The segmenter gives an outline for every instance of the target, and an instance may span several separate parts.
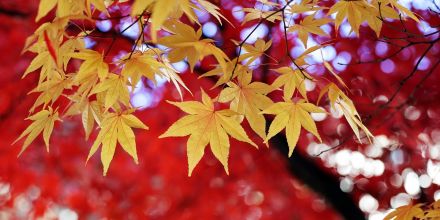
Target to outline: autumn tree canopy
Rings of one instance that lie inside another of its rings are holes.
[[[18,40],[22,46],[22,56],[31,58],[29,64],[19,66],[21,71],[3,79],[2,83],[18,82],[34,87],[6,99],[22,99],[29,94],[19,111],[9,113],[14,106],[8,100],[2,118],[19,119],[10,115],[19,113],[30,122],[13,129],[10,143],[21,146],[19,162],[34,145],[44,145],[52,159],[75,158],[75,164],[86,164],[86,168],[73,165],[64,168],[73,181],[80,168],[82,175],[96,175],[96,161],[91,158],[99,151],[104,176],[115,171],[116,179],[130,177],[133,181],[155,175],[193,184],[190,188],[206,186],[191,179],[195,175],[216,176],[202,159],[206,153],[212,167],[222,166],[230,183],[251,168],[259,178],[285,178],[278,183],[295,193],[295,183],[289,184],[288,173],[292,174],[322,196],[347,219],[357,219],[365,213],[390,218],[434,218],[439,216],[439,204],[434,202],[435,186],[439,184],[440,158],[438,89],[439,37],[438,27],[440,8],[434,1],[424,8],[395,0],[318,1],[314,0],[290,1],[223,1],[189,0],[180,1],[42,0],[38,4],[18,11],[20,1],[0,3],[2,16],[11,18],[4,24],[7,29],[36,22],[31,34],[25,31]],[[100,217],[120,217],[125,210],[132,210],[133,218],[183,217],[169,210],[180,208],[168,200],[166,210],[161,213],[142,211],[149,203],[157,205],[159,201],[141,203],[135,208],[108,210],[101,206]],[[304,172],[279,168],[287,163],[291,168],[316,170],[329,184],[327,188]],[[160,164],[167,164],[174,151],[170,145],[182,145],[185,153],[166,168],[154,168]],[[87,198],[79,198],[75,195],[69,203],[82,215],[92,207],[81,203]],[[264,193],[257,191],[244,203],[248,206],[263,206]],[[127,201],[133,207],[138,195],[148,195],[139,185]],[[208,185],[224,187],[224,179],[211,180]],[[43,204],[35,216],[46,215],[49,204]],[[350,203],[351,199],[343,192],[352,192],[353,197],[359,200],[359,207]],[[115,152],[126,152],[137,165],[129,164],[126,158]],[[225,215],[218,214],[220,218],[240,218],[240,207],[237,214]],[[54,142],[66,152],[53,154]],[[419,201],[391,212],[388,207],[396,208],[409,203],[411,199]],[[302,213],[298,218],[314,218],[312,213]],[[99,177],[102,182],[89,188],[99,188],[108,177]],[[289,199],[278,199],[283,204],[297,204]],[[275,148],[284,154],[270,158]],[[331,194],[333,181],[340,194]],[[121,202],[109,197],[108,202],[117,206]],[[128,185],[128,181],[113,188],[121,190]],[[195,203],[203,205],[203,198],[193,198]],[[235,158],[243,153],[254,159]],[[233,210],[233,203],[219,209]],[[60,176],[52,172],[51,176],[61,182]],[[188,190],[179,194],[188,196],[192,190]],[[263,217],[296,216],[285,214]],[[8,174],[6,179],[12,184],[13,178]],[[10,167],[5,171],[14,172],[17,168]],[[323,207],[329,216],[337,216]],[[403,186],[407,194],[398,193]],[[185,169],[190,177],[181,176]],[[190,219],[198,215],[185,214]],[[54,195],[43,195],[56,200]]]

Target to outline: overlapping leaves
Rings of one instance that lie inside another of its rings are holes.
[[[133,115],[136,110],[131,103],[131,90],[146,81],[156,82],[159,77],[174,84],[182,100],[184,96],[182,88],[190,92],[172,64],[179,62],[187,62],[192,72],[198,63],[208,57],[213,57],[216,62],[210,71],[199,74],[203,77],[210,77],[218,80],[213,87],[219,96],[212,100],[202,89],[202,101],[169,102],[188,114],[174,123],[161,137],[188,136],[187,150],[190,175],[204,153],[207,144],[228,173],[229,137],[257,146],[245,132],[243,121],[247,121],[250,127],[266,144],[275,135],[285,130],[291,156],[303,129],[322,141],[311,113],[325,113],[325,109],[309,102],[305,83],[315,80],[306,70],[311,65],[307,60],[311,53],[323,48],[325,44],[306,47],[310,34],[331,37],[320,27],[333,22],[328,15],[335,14],[334,24],[337,30],[345,19],[356,34],[364,21],[379,35],[382,27],[382,19],[399,17],[400,12],[417,21],[417,16],[394,0],[358,0],[354,1],[342,0],[328,7],[315,0],[289,1],[289,6],[266,0],[259,0],[255,8],[243,8],[245,14],[243,24],[259,22],[256,27],[265,21],[279,23],[285,16],[300,15],[298,22],[286,22],[286,41],[291,36],[298,36],[305,46],[305,53],[289,60],[296,65],[275,66],[276,78],[270,85],[253,79],[253,67],[265,58],[274,61],[267,53],[273,44],[271,40],[258,39],[253,43],[234,41],[241,53],[236,57],[229,57],[212,38],[204,38],[197,11],[205,11],[220,23],[224,17],[220,14],[218,6],[206,0],[136,0],[132,2],[131,15],[132,25],[139,25],[140,34],[132,49],[121,56],[108,57],[112,46],[103,51],[93,47],[85,49],[85,37],[90,38],[96,30],[83,28],[77,21],[94,22],[94,13],[111,17],[109,8],[131,1],[91,0],[72,1],[68,0],[41,0],[36,20],[49,16],[51,10],[55,11],[55,19],[41,25],[27,41],[24,50],[37,54],[25,72],[24,76],[36,71],[40,73],[37,87],[31,91],[39,94],[30,112],[31,123],[18,139],[25,138],[22,151],[41,133],[47,148],[55,122],[64,117],[79,116],[82,122],[86,139],[98,129],[98,134],[90,151],[88,159],[101,148],[101,160],[106,174],[118,143],[138,163],[135,139],[133,128],[147,129],[146,125]],[[353,102],[335,83],[329,83],[321,89],[318,102],[324,97],[328,97],[330,107],[341,111],[358,139],[362,139],[361,131],[370,139],[372,135],[363,124]],[[283,101],[275,103],[268,94],[282,89]],[[335,77],[337,82],[345,87],[342,80],[325,60],[323,66]],[[65,98],[70,102],[64,111],[59,110],[58,100]],[[266,127],[266,115],[274,115],[267,132]],[[215,104],[230,107],[220,110],[214,108]],[[78,33],[72,33],[72,27],[78,28]],[[184,24],[183,20],[191,21]]]
[[[189,172],[190,176],[194,168],[201,159],[204,153],[206,145],[209,144],[214,155],[223,165],[226,172],[229,173],[228,165],[229,151],[230,146],[229,137],[230,136],[240,141],[246,142],[256,147],[256,146],[249,138],[239,122],[237,122],[233,116],[238,115],[238,113],[229,109],[219,110],[214,110],[214,104],[211,98],[202,90],[202,102],[192,101],[176,103],[174,102],[169,102],[190,115],[185,116],[177,121],[163,134],[159,137],[179,137],[191,135],[190,136],[187,143],[187,149]]]

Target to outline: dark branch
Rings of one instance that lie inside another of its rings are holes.
[[[0,6],[0,14],[2,14],[8,16],[22,18],[26,18],[30,15],[24,12],[10,9],[5,8],[1,8]]]

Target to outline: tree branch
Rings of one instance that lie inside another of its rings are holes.
[[[27,13],[15,10],[5,8],[1,8],[0,6],[0,14],[2,14],[8,16],[22,18],[26,18],[30,15]]]

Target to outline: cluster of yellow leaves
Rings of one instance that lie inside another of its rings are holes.
[[[360,130],[362,130],[365,134],[365,136],[369,141],[373,136],[369,130],[363,124],[360,116],[355,107],[353,103],[343,91],[339,89],[337,85],[333,83],[330,83],[323,88],[322,87],[318,100],[318,102],[326,92],[330,101],[330,104],[333,109],[341,111],[346,119],[348,123],[354,132],[359,141],[361,141],[361,137]]]
[[[320,27],[332,21],[331,19],[327,18],[316,19],[314,18],[314,14],[313,14],[306,17],[298,24],[292,25],[294,26],[289,27],[288,32],[293,32],[297,31],[300,39],[302,41],[306,48],[307,48],[307,42],[309,33],[318,35],[323,36],[327,36],[328,34],[323,31]]]
[[[268,135],[265,140],[266,144],[268,140],[285,128],[289,149],[289,156],[291,156],[299,138],[301,127],[311,133],[321,141],[316,125],[310,114],[311,113],[325,113],[325,111],[313,104],[305,102],[305,100],[300,100],[294,103],[292,100],[285,97],[285,102],[278,102],[270,106],[261,113],[267,114],[271,114],[276,115],[270,126]]]
[[[220,49],[214,45],[212,39],[200,39],[202,35],[202,29],[200,28],[196,31],[190,26],[180,22],[174,21],[166,25],[167,29],[172,33],[172,35],[163,37],[158,40],[158,43],[171,48],[168,54],[168,57],[172,63],[181,61],[187,58],[191,70],[193,70],[196,62],[210,55],[214,56],[222,68],[226,70],[226,61],[229,61],[229,59],[225,53]]]
[[[192,1],[135,1],[132,8],[133,17],[144,16],[151,13],[152,40],[170,48],[166,51],[153,48],[142,50],[135,49],[126,55],[111,63],[107,61],[103,52],[85,48],[84,37],[88,36],[95,30],[84,30],[74,23],[78,20],[94,22],[92,15],[95,10],[108,14],[107,7],[116,3],[110,0],[83,0],[79,1],[63,0],[41,0],[39,10],[36,19],[37,21],[49,14],[51,10],[55,9],[55,18],[50,22],[43,23],[26,42],[24,52],[29,51],[37,54],[25,72],[23,77],[35,71],[39,71],[39,82],[36,88],[31,91],[40,94],[30,111],[32,115],[28,119],[33,121],[17,140],[27,137],[21,150],[24,151],[37,136],[42,133],[46,145],[49,150],[49,138],[53,130],[54,122],[64,117],[81,116],[86,140],[92,134],[94,129],[98,128],[99,132],[90,151],[89,158],[102,146],[101,157],[105,176],[113,156],[117,143],[137,162],[135,138],[132,128],[148,129],[145,125],[133,115],[135,110],[130,103],[130,87],[134,88],[144,78],[155,83],[158,77],[163,78],[174,84],[182,97],[182,88],[188,89],[170,63],[188,59],[193,69],[196,62],[211,55],[217,58],[220,66],[226,67],[226,63],[229,59],[222,50],[216,47],[211,39],[201,39],[201,29],[195,31],[192,26],[176,21],[183,13],[198,24],[198,20],[194,10],[205,10],[220,21],[219,8],[206,0]],[[71,102],[65,110],[59,112],[57,100],[65,96]],[[75,35],[67,34],[66,29],[69,24],[74,24],[82,31]],[[157,38],[156,31],[162,28],[173,35]],[[78,66],[74,72],[66,72],[69,66]]]
[[[230,109],[244,116],[249,123],[253,131],[255,131],[263,140],[266,139],[266,130],[265,132],[266,121],[263,115],[258,113],[263,109],[265,109],[269,106],[273,104],[272,100],[266,96],[270,92],[274,90],[272,86],[266,84],[261,82],[251,82],[252,78],[252,73],[244,73],[239,75],[237,84],[233,82],[228,82],[228,87],[222,90],[218,98],[219,102],[224,103],[230,103]],[[241,122],[243,118],[240,118],[239,121]]]
[[[276,3],[266,0],[256,0],[261,3],[261,7],[259,8],[244,8],[243,11],[247,13],[243,20],[243,24],[252,21],[265,19],[265,20],[270,22],[274,22],[282,20],[282,15],[281,11],[277,11],[276,8],[280,6],[278,3]],[[265,9],[267,8],[271,8],[269,10]]]
[[[101,129],[91,149],[87,161],[95,153],[100,145],[102,145],[101,155],[101,159],[104,169],[104,175],[106,174],[110,163],[114,155],[117,141],[121,145],[124,150],[133,158],[136,164],[138,163],[137,151],[136,150],[135,136],[131,128],[149,129],[146,125],[137,118],[131,114],[131,110],[120,113],[108,113],[104,114],[101,125]]]
[[[366,21],[370,27],[376,32],[379,37],[382,26],[382,20],[386,18],[399,19],[399,14],[394,10],[397,9],[405,14],[409,17],[417,21],[419,21],[415,14],[409,10],[398,3],[397,0],[375,0],[371,1],[363,0],[341,0],[332,6],[327,14],[336,14],[335,24],[336,30],[344,20],[347,19],[352,31],[359,35],[359,28],[362,23]]]
[[[209,143],[212,151],[215,156],[223,165],[228,174],[228,161],[230,144],[228,134],[237,140],[249,143],[254,146],[257,147],[249,138],[239,122],[233,117],[240,114],[229,109],[219,110],[214,110],[214,104],[211,98],[202,90],[202,102],[193,101],[181,102],[180,103],[170,102],[172,104],[176,106],[189,115],[185,116],[174,123],[160,138],[167,137],[178,137],[190,135],[187,144],[187,150],[189,170],[189,174],[190,176],[194,168],[203,156],[206,145]]]
[[[112,0],[78,0],[74,1],[70,0],[41,0],[40,3],[38,13],[35,21],[41,20],[40,19],[48,14],[53,8],[57,8],[56,12],[56,16],[62,18],[60,17],[65,17],[75,15],[80,15],[84,12],[91,16],[91,11],[90,4],[100,11],[106,11],[106,6],[113,2]]]
[[[434,219],[439,219],[440,217],[440,200],[432,203],[428,205],[422,204],[411,204],[399,207],[395,210],[389,213],[384,219],[385,220],[408,220],[419,219],[423,220]]]
[[[33,121],[31,125],[20,135],[14,143],[19,140],[26,136],[27,136],[21,150],[20,155],[24,151],[35,138],[43,131],[43,138],[46,146],[46,150],[49,151],[49,137],[53,130],[55,121],[59,120],[59,114],[57,110],[53,110],[50,106],[47,110],[43,110],[27,118],[29,120]]]
[[[184,14],[193,22],[199,22],[194,10],[198,10],[202,11],[202,8],[215,17],[221,23],[220,17],[224,17],[218,12],[219,8],[215,5],[205,0],[189,1],[191,0],[135,0],[132,7],[132,16],[141,15],[148,13],[152,13],[151,20],[152,20],[151,31],[152,40],[155,42],[157,39],[157,33],[163,26],[167,20],[171,18],[178,19]]]
[[[273,71],[280,74],[271,85],[253,80],[253,64],[265,54],[272,45],[272,40],[257,39],[255,43],[235,42],[243,53],[232,59],[215,44],[214,40],[202,37],[202,32],[196,11],[204,11],[214,17],[221,24],[223,18],[217,6],[206,0],[133,0],[130,16],[134,21],[132,25],[139,24],[142,31],[131,52],[121,57],[108,58],[106,52],[84,47],[84,37],[93,37],[94,29],[83,29],[76,21],[95,22],[93,15],[96,10],[110,16],[108,8],[129,0],[95,0],[41,0],[36,20],[40,20],[54,10],[55,14],[54,20],[42,24],[27,40],[23,51],[37,54],[23,75],[39,71],[38,86],[31,91],[40,94],[29,112],[32,123],[16,140],[26,137],[22,149],[22,153],[41,132],[47,149],[55,122],[67,117],[77,116],[81,117],[86,140],[95,130],[99,130],[92,146],[87,160],[101,148],[101,161],[106,175],[118,143],[138,164],[134,129],[149,129],[146,125],[133,115],[136,110],[131,104],[131,88],[147,80],[155,83],[158,76],[172,83],[183,99],[182,88],[190,92],[180,77],[178,71],[172,67],[172,63],[187,61],[192,72],[198,62],[209,56],[214,57],[218,64],[199,77],[217,77],[217,82],[214,86],[220,93],[212,100],[202,89],[202,101],[169,102],[188,114],[177,121],[160,137],[189,136],[187,145],[189,176],[203,155],[207,144],[228,173],[229,137],[257,146],[248,136],[241,124],[245,119],[252,130],[266,144],[275,135],[285,129],[291,155],[298,141],[302,128],[321,140],[315,121],[311,118],[311,113],[326,113],[325,109],[310,102],[307,96],[306,80],[315,81],[306,71],[310,65],[306,58],[313,52],[325,46],[324,44],[306,48],[309,34],[328,36],[320,27],[334,21],[326,16],[336,13],[336,30],[346,17],[356,34],[362,22],[367,21],[371,28],[379,34],[381,26],[381,18],[398,18],[397,9],[417,21],[416,15],[393,0],[341,0],[329,8],[320,6],[318,0],[289,1],[289,5],[283,5],[267,0],[259,0],[255,8],[244,8],[245,15],[243,24],[254,21],[278,22],[283,20],[283,10],[287,15],[302,14],[300,21],[292,25],[289,17],[287,32],[296,34],[306,47],[305,53],[292,59],[296,67],[281,67]],[[364,125],[352,101],[335,83],[330,83],[321,89],[320,99],[326,94],[332,108],[341,110],[356,136],[360,139],[362,130],[369,139],[372,135]],[[274,103],[268,94],[282,89],[283,101]],[[57,101],[64,97],[71,102],[64,110],[60,110]],[[342,86],[346,86],[325,60],[324,65]],[[275,115],[267,132],[265,115]],[[75,26],[80,33],[66,32],[68,25]],[[215,105],[227,104],[230,108],[219,110],[215,109]],[[181,21],[184,15],[191,23],[187,25]],[[143,43],[148,43],[148,49],[140,49]],[[145,35],[146,26],[150,28],[151,33]],[[328,9],[327,15],[321,12]]]

